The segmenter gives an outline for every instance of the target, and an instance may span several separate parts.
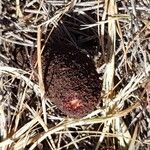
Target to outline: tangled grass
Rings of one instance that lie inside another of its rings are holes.
[[[137,150],[139,149],[146,150],[150,148],[150,69],[150,2],[147,0],[100,0],[96,1],[90,0],[87,1],[83,0],[78,1],[74,0],[50,0],[0,0],[0,11],[1,15],[0,20],[0,150],[9,149],[30,149],[49,149],[56,150],[67,149],[104,150],[109,149],[113,150],[120,149]],[[67,118],[48,98],[43,95],[45,91],[42,74],[42,53],[46,44],[52,37],[52,32],[59,28],[63,29],[64,35],[56,35],[57,38],[64,38],[66,42],[70,43],[79,49],[83,53],[85,53],[94,60],[102,86],[101,97],[102,101],[92,113],[80,119]],[[34,50],[37,54],[36,66],[32,64]]]

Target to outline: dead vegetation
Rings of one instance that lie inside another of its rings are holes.
[[[89,1],[82,0],[78,1],[74,0],[50,0],[0,0],[0,73],[0,149],[4,150],[7,149],[49,149],[56,150],[67,149],[104,150],[108,149],[113,150],[121,149],[136,150],[140,149],[145,150],[150,149],[150,88],[149,84],[150,80],[150,4],[149,0],[100,0],[96,1],[88,0]],[[94,60],[102,83],[102,91],[100,91],[103,102],[90,114],[83,118],[79,119],[68,118],[53,104],[44,95],[45,90],[42,78],[42,55],[45,46],[52,34],[58,28],[62,28],[65,34],[56,34],[57,39],[64,38],[66,42],[70,43],[79,49],[83,53],[85,53]],[[32,62],[34,51],[37,56],[35,67]]]

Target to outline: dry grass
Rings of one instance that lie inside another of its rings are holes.
[[[68,149],[75,150],[73,149],[117,150],[115,149],[124,150],[136,150],[140,149],[145,150],[150,149],[150,59],[150,4],[149,0],[131,0],[130,2],[125,0],[100,0],[94,1],[90,0],[86,1],[83,0],[79,1],[74,0],[70,1],[42,0],[11,0],[0,0],[0,11],[1,15],[0,20],[0,97],[0,150],[13,149],[50,149],[55,150]],[[102,89],[101,93],[103,102],[97,106],[97,109],[85,117],[80,119],[66,118],[44,95],[44,87],[42,73],[42,53],[46,44],[52,33],[62,23],[69,40],[69,41],[86,53],[94,60],[102,82]],[[37,69],[32,63],[32,59],[33,51],[36,51],[37,57]]]

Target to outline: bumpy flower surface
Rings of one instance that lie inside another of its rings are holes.
[[[51,55],[48,55],[48,57],[45,57],[44,66],[45,66],[44,73],[44,79],[46,91],[46,96],[48,96],[53,103],[66,115],[69,117],[78,118],[80,118],[88,114],[93,111],[95,107],[98,103],[100,99],[100,92],[101,88],[99,78],[97,73],[93,62],[84,54],[78,51],[72,50],[73,51],[67,50],[61,50],[61,49]]]

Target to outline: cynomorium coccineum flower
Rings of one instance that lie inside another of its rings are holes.
[[[44,72],[44,79],[46,92],[46,96],[48,96],[53,103],[65,114],[70,117],[79,118],[84,116],[93,111],[95,107],[98,103],[99,102],[100,94],[101,87],[99,79],[98,74],[94,65],[93,61],[84,54],[75,48],[68,46],[64,46],[65,44],[61,47],[57,46],[55,47],[56,49],[51,51],[49,47],[48,45],[45,50],[49,53],[45,56],[44,67],[45,65]],[[48,51],[47,51],[48,47],[49,49]]]

